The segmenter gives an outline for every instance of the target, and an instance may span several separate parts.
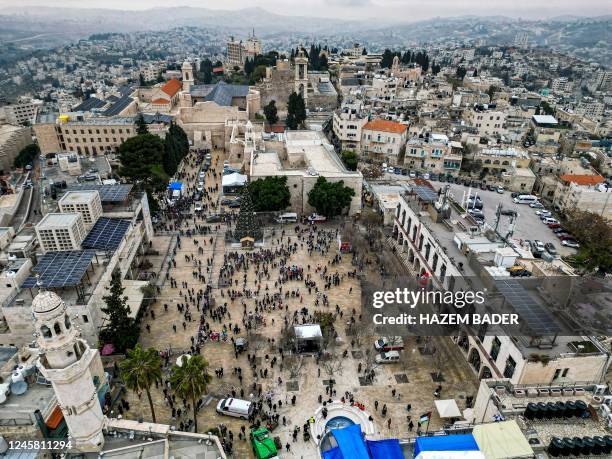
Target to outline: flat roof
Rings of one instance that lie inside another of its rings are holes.
[[[37,228],[42,229],[52,227],[60,227],[64,228],[71,225],[80,218],[80,213],[49,213],[44,216],[42,220],[37,224]]]
[[[554,116],[550,115],[533,115],[532,118],[537,124],[558,124],[557,120]]]
[[[93,199],[95,199],[95,195],[99,195],[98,191],[92,190],[82,190],[78,191],[68,191],[59,199],[58,203],[62,204],[68,201],[77,202],[89,202]]]

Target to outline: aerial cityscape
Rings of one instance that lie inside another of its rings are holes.
[[[24,0],[0,8],[0,457],[15,459],[59,458],[200,459],[546,459],[558,457],[612,458],[612,5],[597,0],[545,2],[370,0],[229,0],[223,3],[185,0],[174,6],[162,1]]]

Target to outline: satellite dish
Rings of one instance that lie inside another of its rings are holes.
[[[27,391],[28,387],[27,383],[24,381],[21,381],[10,384],[10,388],[11,392],[16,395],[21,395],[25,393]]]

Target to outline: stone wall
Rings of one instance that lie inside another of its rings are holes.
[[[42,154],[52,153],[56,153],[61,151],[58,137],[55,128],[55,123],[47,123],[43,124],[35,124],[33,128]]]

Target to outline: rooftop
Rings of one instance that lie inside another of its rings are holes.
[[[575,175],[567,174],[565,175],[561,175],[560,179],[565,182],[570,182],[574,183],[578,185],[592,186],[596,185],[605,181],[603,177],[598,175]]]
[[[379,131],[399,134],[404,133],[407,129],[407,125],[392,121],[378,119],[376,120],[370,121],[363,126],[363,129],[375,131]]]
[[[543,125],[554,125],[559,124],[557,120],[554,116],[550,115],[533,115],[532,119],[536,124]]]
[[[67,122],[63,122],[62,124],[75,125],[98,125],[102,126],[121,125],[134,125],[134,117],[121,117],[117,116],[113,117],[104,117],[95,117],[78,120],[73,120],[69,119]]]
[[[45,228],[54,227],[60,227],[64,228],[72,225],[79,219],[80,213],[49,213],[38,223],[37,228],[41,229]]]
[[[182,84],[179,80],[175,79],[171,79],[166,83],[162,86],[161,90],[165,93],[172,97],[182,88]]]
[[[76,202],[80,203],[84,202],[88,202],[96,198],[94,197],[99,194],[98,191],[92,190],[85,190],[81,191],[68,191],[59,199],[58,203],[71,203]]]

